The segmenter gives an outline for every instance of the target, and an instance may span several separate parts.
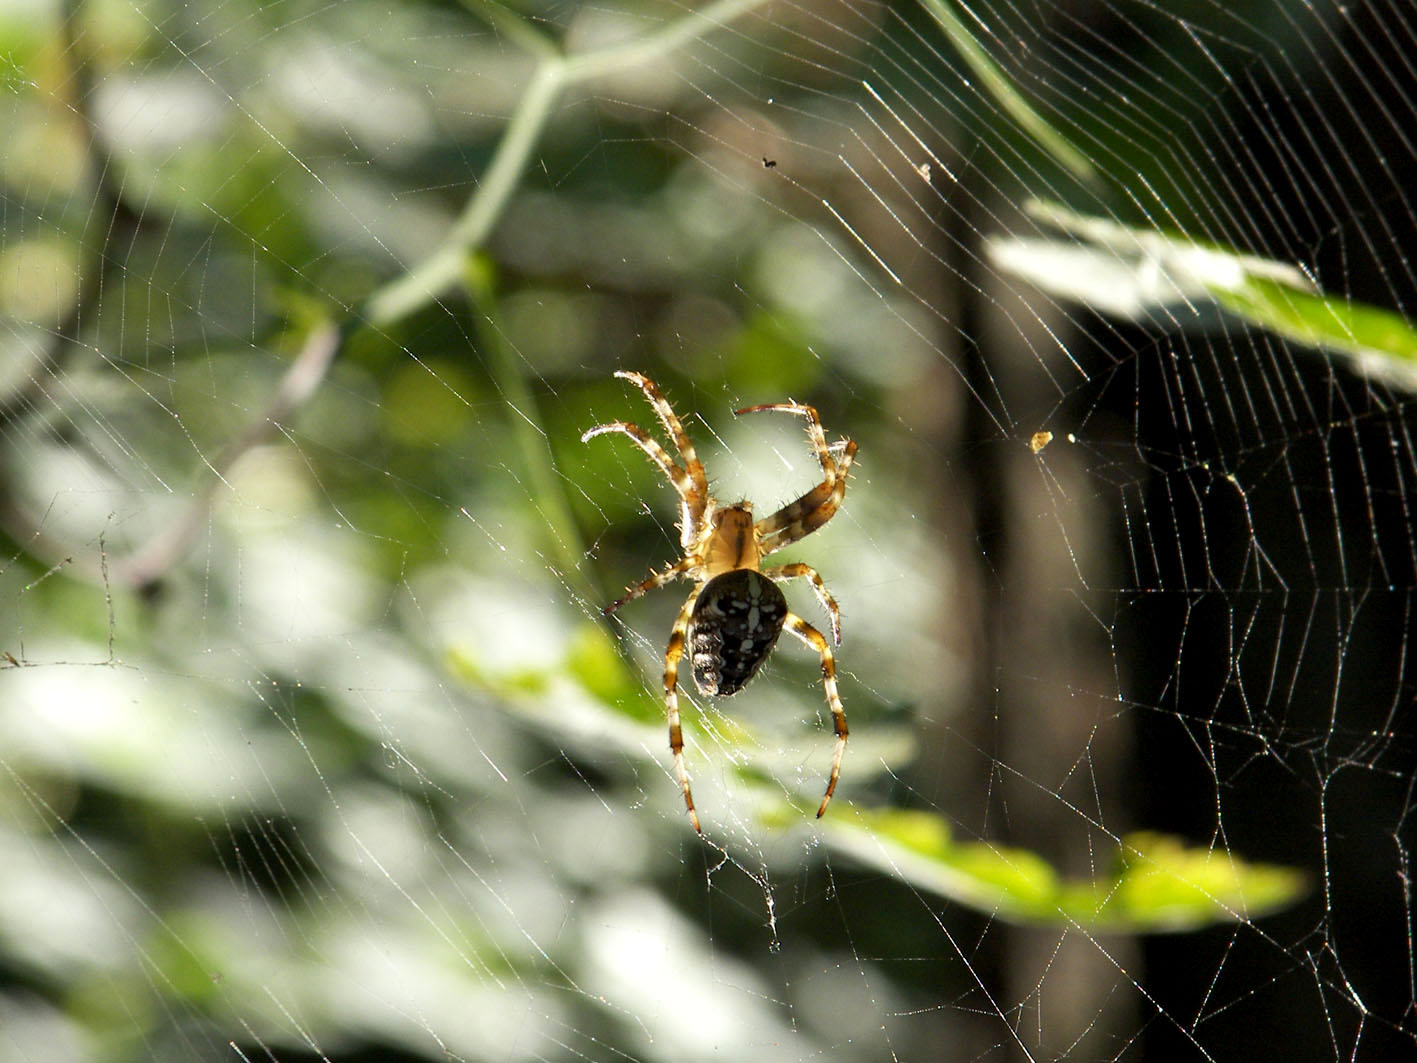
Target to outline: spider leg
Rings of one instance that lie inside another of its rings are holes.
[[[785,403],[765,404],[748,407],[734,411],[735,416],[758,412],[785,412],[799,414],[807,419],[809,436],[814,452],[818,457],[828,481],[835,480],[836,470],[819,415],[814,407],[789,401]]]
[[[629,589],[624,596],[602,609],[602,615],[609,615],[628,602],[637,599],[652,590],[665,585],[682,576],[692,567],[692,562],[687,557],[664,571],[652,574],[639,584]]]
[[[811,582],[819,600],[829,615],[834,645],[840,645],[841,641],[840,615],[838,605],[815,569],[803,563],[794,563],[777,566],[772,566],[761,570],[762,575],[771,580],[783,580],[795,578],[806,578]]]
[[[618,371],[613,375],[636,384],[643,392],[681,456],[689,483],[687,489],[676,482],[676,487],[684,497],[686,509],[691,509],[696,528],[703,515],[709,495],[706,473],[687,432],[668,401],[649,377],[636,372]]]
[[[848,735],[848,729],[844,709],[837,689],[834,660],[831,650],[822,634],[800,617],[789,611],[783,625],[820,655],[824,689],[832,714],[836,740],[830,776],[823,799],[817,812],[818,819],[823,815],[832,797],[837,784]]]
[[[825,479],[821,484],[757,523],[756,527],[765,553],[774,551],[809,534],[833,516],[844,494],[847,474],[857,449],[855,441],[845,440],[828,446],[818,412],[814,407],[793,402],[752,406],[735,411],[735,415],[768,411],[794,413],[806,418],[810,442],[822,468]]]
[[[675,769],[684,797],[690,820],[696,832],[703,833],[692,799],[690,783],[683,754],[683,740],[677,693],[678,668],[684,649],[687,631],[693,608],[703,584],[698,584],[690,595],[681,610],[672,629],[665,654],[664,688],[668,722],[670,747],[673,754]]]
[[[841,446],[841,458],[833,459],[835,475],[756,523],[763,553],[771,553],[811,533],[831,519],[841,504],[847,485],[847,475],[857,450],[856,442],[846,439]]]
[[[688,471],[676,463],[658,441],[651,437],[636,424],[618,421],[592,427],[581,436],[583,443],[597,436],[610,433],[621,433],[632,439],[664,473],[681,497],[682,511],[680,525],[682,546],[687,549],[695,540],[703,513],[706,492],[696,487]]]

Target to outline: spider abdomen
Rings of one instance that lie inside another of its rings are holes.
[[[754,569],[736,569],[717,576],[704,585],[694,606],[688,632],[688,646],[694,680],[700,692],[709,696],[728,696],[742,688],[761,667],[779,636],[788,612],[786,600],[775,584]]]

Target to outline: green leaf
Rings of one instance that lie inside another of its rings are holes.
[[[1307,891],[1305,874],[1292,868],[1248,862],[1223,849],[1187,847],[1182,840],[1157,833],[1140,832],[1126,835],[1119,850],[1115,887],[1099,910],[1104,925],[1170,930],[1183,930],[1210,923],[1252,919],[1287,906]]]
[[[1320,292],[1307,274],[1294,264],[1248,255],[1224,246],[1078,214],[1058,204],[1030,200],[1024,207],[1031,216],[1068,234],[1070,240],[1000,237],[987,242],[991,262],[1056,297],[1077,302],[1108,314],[1170,328],[1183,325],[1215,326],[1228,314],[1291,341],[1347,357],[1357,372],[1417,389],[1417,325],[1387,309]]]
[[[1397,313],[1373,305],[1299,290],[1264,277],[1247,276],[1237,288],[1212,288],[1212,294],[1227,309],[1290,340],[1355,359],[1355,368],[1365,375],[1392,378],[1410,388],[1417,385],[1417,327]]]
[[[1294,902],[1306,891],[1306,877],[1295,869],[1251,863],[1221,849],[1189,847],[1181,840],[1154,833],[1137,833],[1122,838],[1110,873],[1093,880],[1065,880],[1043,856],[1025,849],[986,842],[957,842],[941,818],[927,812],[886,810],[845,815],[821,823],[824,839],[832,848],[901,879],[994,917],[1018,924],[1080,926],[1092,931],[1169,932],[1257,918]]]
[[[921,0],[922,7],[936,21],[984,90],[993,97],[1016,124],[1057,162],[1079,179],[1090,180],[1097,175],[1092,163],[1034,109],[979,43],[953,8],[941,0]]]

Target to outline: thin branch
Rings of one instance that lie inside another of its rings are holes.
[[[596,51],[567,56],[552,53],[537,44],[539,58],[529,84],[495,152],[489,168],[443,243],[421,262],[371,295],[362,312],[365,321],[382,328],[432,302],[462,278],[469,254],[482,246],[517,186],[563,88],[651,61],[725,26],[747,12],[764,5],[768,0],[719,0],[656,32]],[[492,5],[497,14],[494,25],[502,26],[510,17],[501,6]],[[486,16],[487,4],[475,5]]]
[[[186,552],[207,519],[219,488],[226,484],[226,474],[239,459],[274,433],[277,427],[314,394],[323,380],[340,346],[340,333],[333,325],[323,325],[312,332],[300,353],[285,374],[265,411],[227,444],[216,458],[208,464],[209,473],[205,486],[193,499],[185,512],[144,546],[111,563],[110,570],[115,581],[141,591],[151,588]]]

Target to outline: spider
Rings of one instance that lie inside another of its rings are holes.
[[[681,558],[670,567],[652,574],[602,611],[606,615],[652,590],[681,578],[694,584],[673,625],[665,653],[664,688],[671,750],[678,779],[693,828],[702,833],[685,765],[677,689],[679,666],[687,645],[694,681],[705,696],[728,696],[737,692],[760,670],[784,627],[819,654],[825,695],[831,711],[836,741],[829,780],[816,817],[822,817],[836,787],[848,734],[846,718],[837,687],[833,652],[821,632],[788,609],[784,596],[773,581],[806,578],[829,615],[833,642],[840,645],[840,610],[817,572],[803,562],[763,567],[763,558],[820,528],[838,511],[858,444],[847,438],[828,445],[816,409],[793,402],[752,406],[734,411],[736,415],[769,411],[793,413],[806,418],[809,437],[825,478],[821,483],[768,516],[755,522],[749,500],[722,506],[710,495],[705,471],[679,418],[653,381],[641,373],[621,371],[614,374],[639,386],[678,451],[679,461],[637,424],[617,421],[593,427],[582,435],[583,442],[608,432],[627,435],[667,477],[681,498]]]

